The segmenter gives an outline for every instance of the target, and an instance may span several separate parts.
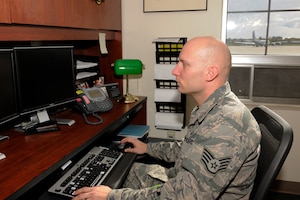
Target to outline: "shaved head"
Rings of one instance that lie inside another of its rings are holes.
[[[230,72],[231,64],[231,54],[226,44],[223,43],[223,42],[212,37],[197,37],[188,41],[184,46],[180,54],[178,63],[172,72],[176,77],[178,85],[178,90],[182,93],[191,95],[198,103],[200,105],[217,89],[223,85],[224,85],[228,78]]]
[[[192,51],[194,51],[196,56],[202,61],[202,65],[205,66],[214,65],[219,67],[220,71],[219,77],[220,75],[224,82],[225,81],[227,80],[230,71],[231,65],[231,54],[226,44],[223,43],[223,42],[212,37],[207,36],[205,37],[197,37],[192,39],[188,42],[184,48],[191,48]]]

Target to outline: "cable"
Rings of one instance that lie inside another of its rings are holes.
[[[94,122],[89,121],[85,113],[82,113],[84,120],[87,124],[93,125],[97,125],[102,123],[103,121],[102,117],[95,113],[92,113],[92,117],[93,116],[99,120],[100,121]]]

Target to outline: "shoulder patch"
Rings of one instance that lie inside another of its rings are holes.
[[[206,168],[207,171],[212,174],[216,174],[218,171],[225,170],[228,166],[231,159],[232,158],[226,157],[228,158],[216,158],[206,149],[204,149],[203,155],[201,159],[201,160]]]

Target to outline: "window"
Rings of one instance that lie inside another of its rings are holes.
[[[232,62],[233,64],[229,79],[232,89],[239,98],[264,103],[295,104],[300,105],[300,41],[300,0],[223,0],[224,4],[223,15],[223,28],[222,39],[228,46],[232,54]]]
[[[234,54],[245,54],[268,55],[300,55],[300,0],[224,0],[223,39],[229,47],[233,55]]]

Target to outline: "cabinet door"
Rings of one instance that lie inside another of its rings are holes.
[[[0,23],[11,23],[10,8],[10,0],[3,0],[1,1],[0,12]]]
[[[107,0],[99,6],[99,19],[100,29],[111,30],[120,30],[121,32],[121,0]]]
[[[16,0],[10,0],[11,6],[11,11],[12,23],[37,25],[56,26],[66,27],[83,28],[97,29],[99,25],[99,20],[98,15],[99,5],[96,4],[94,0],[38,0],[28,0],[24,1]]]

